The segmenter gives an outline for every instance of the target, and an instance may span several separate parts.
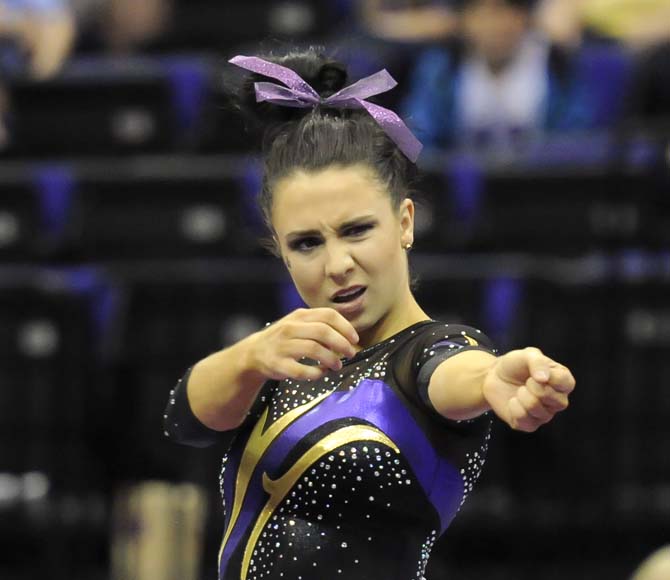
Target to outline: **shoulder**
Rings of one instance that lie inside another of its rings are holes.
[[[493,344],[490,338],[479,329],[473,326],[461,324],[450,323],[434,320],[420,328],[416,333],[414,348],[421,347],[421,354],[427,353],[430,356],[431,347],[439,348],[444,347],[449,348],[458,345],[489,348],[494,349]]]
[[[446,418],[435,410],[428,395],[429,380],[438,366],[450,358],[466,351],[478,350],[497,355],[497,350],[492,340],[483,332],[474,326],[436,321],[430,321],[420,327],[398,352],[393,367],[393,373],[398,388],[413,407],[437,433],[456,430],[473,435],[481,435],[490,425],[490,417],[486,414],[474,419],[463,421],[456,421]]]
[[[398,350],[395,354],[394,373],[399,383],[411,391],[415,390],[418,377],[420,373],[424,376],[430,373],[441,362],[447,358],[465,350],[479,349],[498,354],[493,341],[479,329],[469,325],[449,323],[431,320],[416,328]]]

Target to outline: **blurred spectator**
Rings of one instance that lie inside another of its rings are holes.
[[[9,138],[5,122],[10,108],[10,99],[4,85],[8,76],[24,75],[40,80],[51,77],[58,72],[71,51],[75,36],[75,28],[74,17],[66,0],[0,0],[0,150],[7,142]]]
[[[554,41],[563,45],[574,46],[580,43],[585,36],[592,35],[616,40],[633,49],[644,49],[659,43],[670,40],[670,0],[543,0],[537,16],[541,26]]]
[[[1,76],[11,73],[27,73],[37,79],[48,78],[58,71],[69,54],[75,37],[75,24],[73,14],[66,0],[0,0],[0,38],[3,42],[0,57],[2,64]]]
[[[654,47],[638,55],[636,71],[630,102],[629,112],[633,121],[638,123],[649,124],[660,119],[665,121],[664,125],[666,132],[670,126],[670,77],[670,42]]]
[[[346,62],[352,77],[359,78],[372,74],[385,67],[391,73],[401,87],[407,87],[415,60],[425,46],[455,35],[458,31],[459,14],[454,8],[454,0],[339,0],[339,4],[348,6],[343,26],[332,28],[329,34],[323,41],[341,61]],[[382,95],[379,99],[380,104],[396,109],[403,92],[399,90]]]
[[[131,53],[145,48],[162,37],[169,29],[172,23],[173,7],[173,0],[71,0],[77,18],[80,31],[79,49],[119,54]]]
[[[670,576],[670,546],[667,546],[655,552],[644,561],[634,574],[632,580],[667,580]]]
[[[584,79],[573,56],[548,43],[532,26],[533,0],[463,0],[462,5],[462,41],[452,48],[442,47],[428,49],[418,59],[404,112],[425,144],[432,147],[464,146],[482,149],[504,151],[511,145],[524,143],[528,138],[545,131],[584,129],[599,124],[592,97],[588,93],[588,79]]]
[[[537,15],[539,26],[557,43],[567,47],[594,44],[594,41],[615,43],[632,54],[635,65],[635,75],[632,83],[628,111],[630,119],[637,123],[646,123],[670,116],[670,0],[543,0]]]
[[[409,42],[420,42],[440,40],[456,32],[458,25],[458,19],[453,8],[453,1],[445,0],[398,0],[394,1],[384,0],[362,0],[360,4],[360,18],[363,25],[371,35],[390,41]]]
[[[57,73],[71,52],[75,41],[97,52],[125,54],[141,49],[161,36],[170,27],[172,12],[172,0],[0,0],[0,78],[9,74],[27,74],[37,79],[45,79]]]

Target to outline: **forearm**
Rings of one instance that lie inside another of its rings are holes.
[[[498,360],[494,355],[480,350],[470,350],[458,354],[441,363],[435,370],[429,382],[428,395],[433,407],[444,417],[454,420],[465,420],[474,418],[490,410],[490,406],[483,394],[484,381]]]
[[[250,345],[255,338],[253,335],[225,349],[217,352],[198,362],[193,368],[186,387],[189,404],[193,413],[199,421],[209,428],[216,431],[226,431],[238,427],[244,420],[266,378],[254,370],[250,354]]]

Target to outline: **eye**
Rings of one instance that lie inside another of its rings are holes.
[[[364,224],[359,224],[349,227],[344,231],[344,235],[352,237],[357,237],[362,235],[374,227],[374,224],[370,223],[366,223]]]
[[[289,244],[289,248],[294,251],[303,252],[307,252],[313,249],[321,243],[320,239],[316,237],[306,237],[302,238],[299,238],[290,242]]]

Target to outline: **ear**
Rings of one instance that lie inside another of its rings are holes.
[[[413,244],[414,240],[414,223],[415,207],[413,201],[406,197],[401,203],[398,212],[401,244],[404,246]]]

